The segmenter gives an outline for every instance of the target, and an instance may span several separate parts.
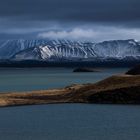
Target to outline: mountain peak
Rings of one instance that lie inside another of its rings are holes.
[[[69,60],[83,60],[87,59],[93,60],[100,59],[100,58],[105,60],[109,58],[122,59],[129,57],[136,59],[140,59],[140,45],[137,41],[133,39],[123,40],[114,40],[106,41],[98,43],[88,42],[73,41],[67,40],[50,40],[44,39],[28,40],[21,39],[17,40],[0,41],[0,59],[11,59],[22,60],[27,59],[44,60],[48,61],[51,60],[56,61],[63,58]]]

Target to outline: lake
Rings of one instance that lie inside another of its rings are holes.
[[[103,79],[114,74],[123,73],[127,71],[129,69],[127,68],[103,68],[103,70],[102,72],[80,73],[73,73],[73,69],[71,68],[32,68],[26,69],[28,68],[22,69],[13,69],[15,68],[9,69],[1,68],[0,71],[0,92],[7,91],[23,91],[38,90],[47,89],[64,87],[72,84],[87,83],[93,83]]]
[[[53,105],[42,105],[30,106],[14,107],[0,108],[0,140],[133,140],[140,140],[140,106],[134,105],[108,105],[86,104],[55,104]],[[116,68],[112,69],[106,68],[101,72],[95,73],[73,73],[71,68],[47,68],[43,69],[0,69],[0,92],[12,91],[39,90],[44,89],[55,88],[59,88],[75,83],[85,83],[96,82],[107,77],[111,75],[125,72],[129,68]]]
[[[20,107],[0,108],[0,140],[140,140],[140,106],[114,105],[106,105],[84,104],[57,104],[55,105],[44,105],[28,106]]]

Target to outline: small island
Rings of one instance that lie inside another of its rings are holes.
[[[100,72],[100,70],[92,68],[86,68],[80,67],[82,68],[77,68],[72,71],[74,72]]]

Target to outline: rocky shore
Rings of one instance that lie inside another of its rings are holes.
[[[0,107],[13,106],[30,105],[43,104],[64,103],[90,103],[111,104],[140,104],[140,75],[130,75],[122,74],[124,75],[119,75],[113,76],[101,81],[94,84],[73,85],[60,89],[47,90],[39,91],[24,92],[10,93],[1,93],[0,96]]]

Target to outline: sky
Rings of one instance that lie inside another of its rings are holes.
[[[77,40],[81,40],[97,42],[105,40],[124,39],[131,39],[131,38],[135,39],[140,40],[140,0],[0,0],[0,39],[62,39]]]

